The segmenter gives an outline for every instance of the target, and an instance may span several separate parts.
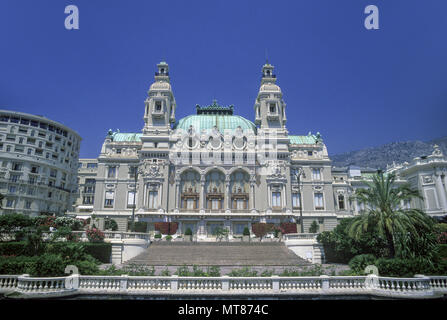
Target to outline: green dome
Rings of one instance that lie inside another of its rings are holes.
[[[234,130],[240,126],[244,131],[248,129],[256,133],[256,127],[254,123],[240,116],[236,115],[225,115],[219,114],[215,115],[207,114],[202,114],[200,115],[192,115],[185,117],[181,119],[174,125],[174,129],[182,129],[186,131],[190,128],[191,124],[196,130],[200,131],[206,129],[211,129],[215,126],[222,132],[227,129]]]
[[[251,130],[256,133],[256,127],[254,123],[240,116],[233,115],[233,106],[225,107],[218,105],[216,100],[214,100],[212,105],[202,107],[196,104],[197,114],[188,116],[181,119],[174,125],[173,129],[182,129],[186,131],[192,126],[198,131],[212,129],[216,126],[220,132],[224,132],[226,129],[233,130],[237,129],[239,127],[244,130]]]

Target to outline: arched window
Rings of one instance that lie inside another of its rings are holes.
[[[343,195],[339,195],[338,198],[338,202],[339,210],[344,210],[345,208],[345,202],[344,197]]]

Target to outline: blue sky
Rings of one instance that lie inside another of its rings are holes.
[[[287,104],[288,129],[293,135],[320,131],[330,154],[339,153],[401,140],[427,140],[447,135],[447,40],[447,0],[410,1],[388,0],[223,1],[71,0],[1,0],[0,5],[0,108],[42,115],[73,128],[82,136],[81,157],[97,157],[108,128],[119,129],[123,132],[140,132],[143,126],[144,101],[158,62],[165,59],[170,65],[171,81],[177,103],[177,119],[195,112],[195,104],[210,104],[214,98],[222,105],[234,104],[236,113],[254,121],[253,105],[259,88],[261,71],[267,49],[269,62],[273,64]],[[380,30],[365,30],[363,9],[370,4],[377,5],[380,13]],[[68,31],[64,27],[65,5],[76,4],[80,12],[80,29]]]

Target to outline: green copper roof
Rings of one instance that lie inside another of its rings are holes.
[[[174,125],[174,129],[182,129],[186,131],[189,129],[191,125],[198,131],[204,130],[211,129],[215,126],[222,132],[227,129],[234,130],[240,126],[244,131],[249,129],[256,132],[256,127],[254,123],[240,116],[234,115],[220,115],[203,114],[199,115],[192,115],[185,117],[181,119]]]
[[[319,133],[315,134],[317,135],[309,134],[307,136],[299,135],[290,135],[288,136],[290,140],[290,144],[315,144],[322,140],[322,139]]]
[[[117,142],[140,142],[142,134],[140,133],[127,133],[113,132],[109,131],[109,136],[111,136],[112,141]]]
[[[229,107],[222,106],[217,103],[217,100],[214,99],[212,105],[205,106],[203,107],[199,105],[196,105],[196,111],[197,115],[207,114],[216,115],[233,115],[234,107],[233,105],[227,106]]]
[[[196,104],[196,110],[197,114],[188,116],[181,119],[174,125],[173,129],[182,129],[186,131],[192,126],[198,131],[205,130],[211,130],[216,126],[220,132],[224,132],[226,130],[234,130],[240,127],[244,130],[251,130],[256,132],[256,127],[254,123],[240,116],[234,115],[233,114],[234,107],[231,105],[227,107],[218,105],[216,100],[212,100],[214,104],[202,107]]]

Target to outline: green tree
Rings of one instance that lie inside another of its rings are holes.
[[[315,220],[314,220],[309,228],[309,233],[317,233],[319,230],[319,226]]]
[[[229,231],[227,228],[217,227],[214,231],[213,235],[214,234],[218,240],[226,239],[228,237]]]
[[[354,196],[358,202],[363,203],[368,206],[367,210],[357,217],[354,218],[348,230],[349,235],[357,239],[374,228],[379,236],[383,236],[386,239],[390,257],[394,258],[396,254],[396,249],[399,245],[400,235],[410,235],[414,238],[419,238],[421,236],[421,230],[433,230],[433,222],[424,212],[419,209],[409,208],[411,209],[402,208],[401,204],[414,198],[422,199],[418,191],[412,190],[408,184],[396,184],[396,175],[392,174],[386,175],[380,171],[372,177],[372,182],[364,181],[368,188],[364,189],[357,189]]]

